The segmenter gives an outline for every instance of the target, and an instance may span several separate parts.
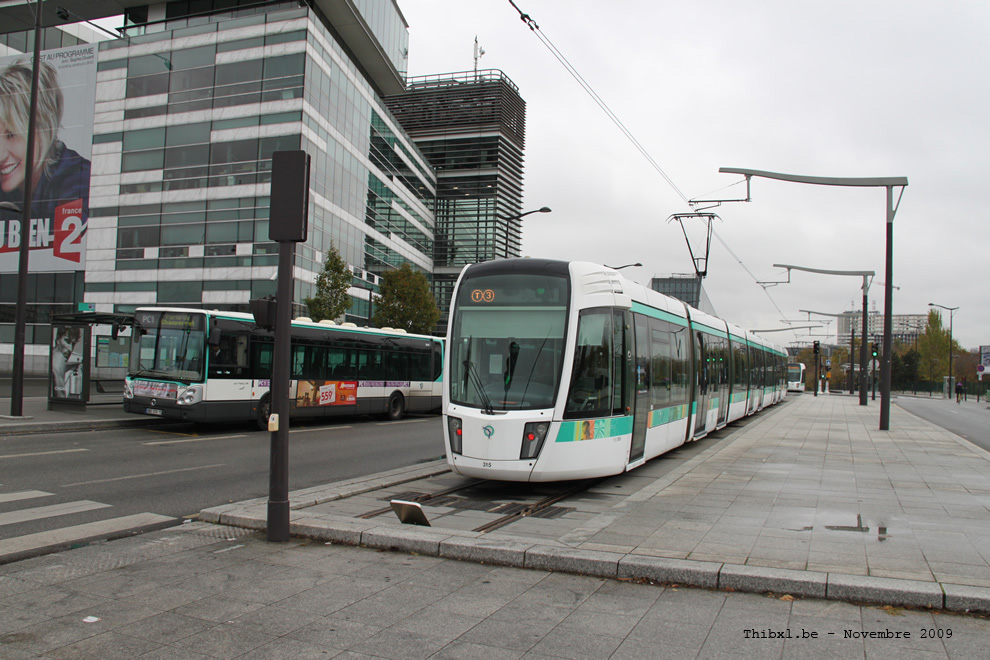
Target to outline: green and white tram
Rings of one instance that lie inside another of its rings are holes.
[[[195,422],[255,421],[265,430],[271,409],[269,388],[274,355],[273,333],[256,326],[251,314],[175,308],[139,308],[136,313],[124,393],[124,411]],[[296,318],[291,325],[290,414],[294,418],[324,417],[345,414],[382,414],[397,420],[407,413],[440,410],[443,339],[391,329],[374,329]]]
[[[787,378],[788,384],[786,389],[790,392],[804,392],[806,388],[805,379],[806,371],[806,367],[803,363],[797,362],[792,362],[787,365]]]
[[[748,332],[622,277],[617,271],[601,265],[526,258],[485,262],[464,268],[455,289],[448,332],[443,394],[444,429],[448,463],[455,472],[466,476],[519,481],[551,481],[614,475],[638,466],[650,459],[781,400],[786,393],[786,351]]]

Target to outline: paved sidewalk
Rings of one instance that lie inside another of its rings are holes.
[[[27,396],[22,399],[21,411],[23,415],[15,417],[10,415],[11,402],[9,397],[0,398],[0,436],[25,433],[104,429],[137,426],[155,426],[167,424],[175,424],[175,420],[162,420],[152,417],[125,413],[120,398],[111,396],[100,396],[99,403],[83,406],[64,405],[56,410],[49,410],[47,397]]]
[[[878,406],[860,408],[852,397],[804,395],[765,412],[673,470],[661,459],[601,484],[584,498],[579,522],[556,526],[554,521],[531,519],[485,535],[457,528],[457,511],[425,506],[433,528],[403,526],[393,516],[361,521],[346,511],[349,502],[378,487],[401,489],[404,481],[433,474],[450,480],[441,461],[292,493],[292,541],[266,543],[263,530],[268,507],[262,499],[208,509],[200,517],[237,526],[201,522],[0,566],[0,657],[329,657],[340,654],[390,658],[526,657],[627,658],[740,656],[745,657],[990,657],[990,623],[982,612],[989,612],[990,460],[986,452],[893,406],[890,432],[876,431]],[[35,424],[66,424],[41,413]]]
[[[193,522],[181,527],[0,566],[0,658],[329,658],[572,658],[587,659],[859,657],[952,658],[967,659],[990,656],[989,621],[970,615],[852,605],[833,601],[663,586],[382,551],[297,538],[285,543],[267,543],[260,532]]]
[[[889,431],[878,431],[878,406],[862,407],[851,397],[805,395],[762,413],[751,423],[674,470],[658,476],[664,464],[657,460],[600,486],[628,493],[615,504],[579,524],[562,526],[558,538],[547,538],[554,522],[534,519],[512,525],[509,532],[476,533],[444,523],[451,510],[423,505],[433,527],[404,526],[388,516],[366,520],[353,517],[356,510],[367,511],[369,506],[351,506],[351,498],[376,488],[443,471],[442,462],[291,493],[293,535],[436,556],[621,579],[648,579],[656,582],[939,609],[990,612],[990,454],[894,406]],[[202,520],[259,529],[266,527],[267,502],[262,498],[201,511]]]

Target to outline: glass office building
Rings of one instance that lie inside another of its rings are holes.
[[[247,309],[248,300],[273,292],[277,245],[268,240],[270,160],[273,151],[304,149],[311,157],[309,239],[296,247],[294,300],[298,302],[313,294],[313,282],[332,244],[363,280],[373,283],[384,271],[406,261],[429,273],[432,266],[434,176],[426,161],[383,106],[379,92],[395,87],[364,75],[367,68],[334,35],[325,15],[290,1],[247,16],[167,17],[163,31],[142,23],[132,30],[145,33],[101,48],[95,131],[90,256],[86,282],[86,300],[124,311],[136,304],[204,305],[224,309]],[[384,45],[385,53],[404,53],[407,34],[402,30],[383,30],[398,43]],[[394,2],[374,4],[392,8],[391,19],[402,18]],[[400,81],[404,63],[392,62]]]
[[[715,315],[715,310],[703,287],[703,279],[697,275],[673,274],[665,277],[652,277],[650,284],[650,288],[661,293],[680,300],[704,312]]]
[[[274,292],[278,245],[268,239],[271,153],[303,148],[311,157],[308,241],[296,245],[293,298],[302,314],[301,301],[310,296],[331,244],[355,272],[351,321],[367,322],[368,300],[382,273],[405,262],[431,275],[433,266],[436,177],[433,168],[381,100],[404,89],[408,42],[407,25],[395,0],[331,0],[264,2],[206,0],[151,4],[126,9],[126,37],[99,44],[92,164],[84,280],[70,273],[71,301],[43,306],[31,295],[28,342],[47,343],[51,313],[74,312],[76,302],[93,303],[96,312],[128,312],[142,305],[186,306],[248,311],[250,300]],[[51,274],[31,274],[38,287]]]
[[[441,324],[445,326],[454,283],[463,266],[477,262],[521,256],[521,208],[523,189],[523,156],[525,144],[525,104],[516,85],[500,70],[484,70],[409,78],[404,94],[386,97],[386,103],[437,172],[436,229],[433,292],[441,309]]]

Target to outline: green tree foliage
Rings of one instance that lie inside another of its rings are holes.
[[[918,352],[920,356],[919,372],[923,377],[939,383],[949,372],[949,363],[950,345],[949,332],[942,324],[941,314],[935,310],[930,310],[925,331],[918,339]],[[958,356],[964,352],[959,344],[953,338],[951,354]]]
[[[435,330],[441,314],[436,302],[430,291],[428,280],[423,273],[412,269],[407,262],[399,268],[386,272],[382,277],[380,285],[380,296],[377,300],[371,321],[375,326],[400,328],[412,333],[429,334]]]
[[[326,320],[336,320],[346,312],[350,305],[350,299],[347,292],[352,280],[352,274],[336,248],[332,244],[328,251],[323,269],[317,278],[315,296],[304,300],[308,308],[310,316],[314,321]]]
[[[892,386],[896,389],[906,388],[910,386],[921,378],[921,357],[920,352],[912,348],[905,350],[895,350],[892,355]]]

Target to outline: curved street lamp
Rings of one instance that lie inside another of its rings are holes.
[[[908,182],[907,177],[875,177],[869,178],[821,177],[778,173],[748,169],[721,167],[718,172],[743,174],[745,178],[747,187],[746,202],[750,201],[750,179],[754,176],[804,184],[855,187],[882,187],[886,189],[886,250],[883,349],[881,364],[881,404],[879,430],[889,430],[892,345],[893,220]],[[895,205],[893,197],[893,191],[896,186],[901,189]],[[865,405],[865,401],[861,398],[861,405]]]
[[[496,216],[502,220],[516,220],[531,214],[536,213],[549,213],[553,211],[548,207],[545,206],[538,209],[533,210],[517,214],[506,216]]]
[[[950,315],[949,340],[949,361],[948,370],[950,387],[952,384],[953,352],[953,335],[952,328],[954,311],[958,310],[959,306],[953,307],[949,307],[934,303],[929,303],[929,307],[937,307],[949,311]],[[951,391],[947,394],[950,399],[952,398],[952,393]]]
[[[642,263],[636,262],[637,263],[632,263],[619,266],[609,266],[606,264],[605,266],[614,270],[620,270],[629,267],[640,267],[644,265]]]
[[[866,368],[867,360],[865,339],[868,333],[868,293],[870,284],[869,279],[875,276],[874,271],[845,271],[816,269],[784,264],[773,264],[774,267],[784,268],[788,269],[788,283],[790,279],[790,270],[797,270],[821,274],[851,276],[861,276],[863,280],[862,288],[863,292],[863,302],[862,325],[863,338],[861,342],[860,359],[860,384],[859,405],[867,406],[867,372]]]

